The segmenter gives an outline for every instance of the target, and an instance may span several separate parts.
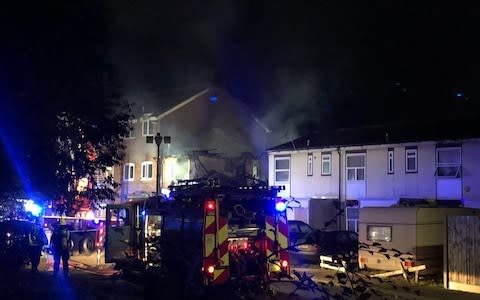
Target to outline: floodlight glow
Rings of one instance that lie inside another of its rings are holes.
[[[88,211],[85,216],[85,218],[90,220],[95,218],[93,211]]]
[[[277,201],[275,204],[275,208],[278,212],[282,212],[286,210],[287,206],[286,202],[284,201]]]
[[[30,212],[33,216],[38,217],[42,211],[42,207],[32,202],[25,202],[24,205],[25,211]]]

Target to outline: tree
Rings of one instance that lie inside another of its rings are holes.
[[[99,174],[120,161],[123,157],[122,137],[129,131],[130,106],[122,97],[118,78],[109,58],[109,12],[102,1],[79,1],[71,2],[59,0],[33,4],[27,9],[17,4],[12,4],[4,9],[7,26],[2,28],[6,46],[0,49],[0,91],[4,104],[0,113],[2,127],[10,127],[1,138],[7,140],[17,160],[21,162],[24,177],[23,188],[27,194],[42,192],[48,200],[62,198],[66,200],[67,211],[71,212],[76,197],[88,197],[93,205],[105,199],[113,199],[116,184],[111,177],[102,178]],[[87,189],[77,189],[84,178],[88,180]]]

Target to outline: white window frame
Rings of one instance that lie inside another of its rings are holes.
[[[366,153],[347,153],[346,158],[346,175],[347,181],[365,181],[366,179]],[[348,164],[348,158],[354,156],[363,156],[364,158],[364,166],[362,167],[349,167]],[[348,171],[350,170],[354,170],[355,175],[355,179],[349,179],[348,176]],[[358,174],[360,169],[363,169],[363,179],[357,179],[359,178]]]
[[[461,177],[462,157],[461,147],[439,147],[437,148],[436,149],[436,170],[435,175],[439,178],[459,178]],[[454,162],[443,163],[439,162],[439,152],[443,152],[441,151],[458,151],[459,153],[458,161]],[[444,167],[453,168],[457,169],[456,170],[456,174],[454,176],[440,175],[439,169]]]
[[[130,139],[136,138],[135,137],[135,130],[133,129],[134,130],[129,130],[127,138]]]
[[[406,148],[405,151],[405,172],[408,173],[417,173],[418,171],[418,149],[416,148]],[[414,158],[415,162],[415,166],[414,169],[409,169],[408,166],[408,159],[410,158]]]
[[[125,165],[124,163],[123,176],[123,181],[134,181],[135,177],[134,175],[135,171],[135,164],[133,163],[126,163]],[[128,170],[127,172],[125,171]]]
[[[141,180],[144,181],[152,180],[153,178],[153,162],[149,161],[143,161],[141,165]],[[152,171],[149,178],[148,176],[148,166],[151,166],[151,168]]]
[[[142,136],[153,136],[154,134],[154,119],[152,118],[147,118],[142,121]]]
[[[128,131],[128,132],[124,137],[123,135],[123,139],[134,139],[135,137],[135,128],[136,120],[130,120],[129,123],[129,127],[130,125],[133,129]]]
[[[290,180],[290,165],[291,161],[289,156],[279,156],[274,158],[274,178],[275,182],[289,182]],[[279,161],[280,160],[288,160],[288,169],[280,169],[282,168],[277,169],[277,161]],[[277,180],[277,172],[286,172],[288,173],[287,180]]]
[[[313,176],[313,153],[308,153],[307,156],[307,176]]]
[[[393,148],[389,148],[387,152],[387,174],[394,174],[394,150]]]
[[[321,175],[324,176],[330,176],[332,172],[332,157],[331,153],[322,153],[321,158]],[[327,163],[328,163],[328,169],[325,173],[324,167],[324,164]]]

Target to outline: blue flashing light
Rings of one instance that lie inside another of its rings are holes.
[[[42,210],[42,207],[32,202],[28,202],[24,204],[25,210],[26,212],[30,212],[33,216],[37,217],[41,214]]]
[[[277,201],[275,204],[275,208],[278,212],[282,212],[286,210],[287,206],[287,203],[284,201]]]
[[[94,222],[95,224],[99,224],[100,220],[98,218],[94,218]]]
[[[146,211],[144,210],[142,210],[141,213],[142,216],[145,216],[146,215]]]
[[[465,95],[461,92],[457,92],[456,95],[458,97],[462,97]]]
[[[218,98],[216,95],[212,95],[210,98],[210,101],[214,103],[217,102]]]

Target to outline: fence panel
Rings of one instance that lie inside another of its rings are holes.
[[[470,292],[480,293],[480,216],[447,216],[447,259],[446,264],[447,270],[447,280],[445,284],[449,289],[460,290]]]

